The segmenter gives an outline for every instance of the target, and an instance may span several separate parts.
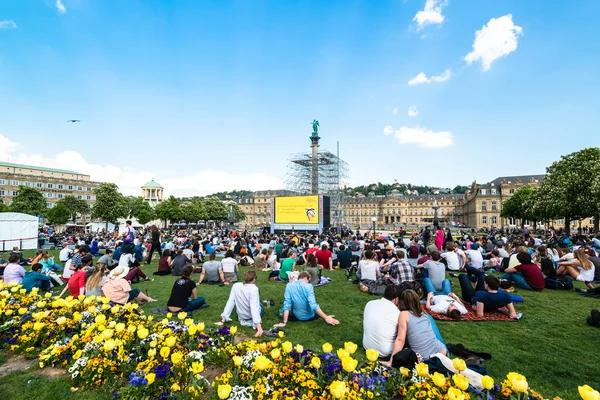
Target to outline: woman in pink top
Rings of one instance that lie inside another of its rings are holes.
[[[437,247],[440,252],[442,251],[442,247],[444,243],[445,237],[444,233],[441,227],[438,226],[436,236],[435,243]]]

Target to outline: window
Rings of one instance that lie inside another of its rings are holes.
[[[54,203],[48,202],[47,203],[47,208],[52,208],[54,205]]]
[[[491,219],[491,221],[492,225],[496,225],[497,223],[497,218],[496,216],[492,216]]]
[[[66,188],[69,190],[73,190],[73,186],[71,185],[70,185]]]
[[[487,224],[487,216],[482,216],[482,224],[485,225]]]
[[[482,195],[486,195],[487,191],[486,189],[482,189],[480,190],[481,194]]]
[[[510,188],[512,189],[509,189],[509,194],[514,194],[515,193],[515,189],[514,188]]]
[[[0,179],[0,185],[7,185],[8,183],[6,180]]]
[[[490,191],[492,195],[496,195],[496,189],[494,188],[490,190]]]
[[[36,187],[38,188],[42,188],[44,187],[43,183],[38,182],[37,184],[36,182]]]
[[[6,191],[4,190],[0,190],[0,196],[6,196]]]
[[[493,211],[497,211],[497,203],[496,201],[492,201],[491,206],[491,210]]]
[[[486,201],[483,201],[481,204],[481,211],[485,212],[486,210],[487,212],[487,206]]]
[[[12,191],[12,196],[17,196],[18,195],[18,191]]]
[[[46,193],[46,198],[53,198],[53,193]]]
[[[508,219],[508,224],[511,225],[516,225],[516,223],[514,222],[516,222],[514,218],[510,217]]]
[[[87,200],[92,200],[92,196],[88,195],[87,198]]]
[[[80,191],[84,190],[83,189],[83,187],[82,186],[78,186],[77,190]]]
[[[58,186],[58,189],[63,189],[63,185],[61,184],[56,185]]]
[[[47,183],[47,188],[53,188],[53,184],[49,183],[48,185]]]
[[[19,181],[13,180],[12,183],[13,186],[19,186],[20,182],[19,184]]]
[[[90,187],[85,188],[88,190],[86,191],[92,191],[92,188]]]
[[[64,195],[59,193],[56,197],[59,199],[65,198],[64,197]]]
[[[82,199],[83,196],[81,195],[77,195],[78,200],[79,199]]]

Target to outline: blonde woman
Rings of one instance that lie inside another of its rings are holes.
[[[590,282],[594,280],[595,268],[594,264],[590,261],[588,256],[583,248],[579,248],[573,252],[574,260],[568,261],[562,261],[558,263],[558,269],[557,274],[562,275],[569,275],[574,279],[581,282]]]
[[[107,279],[106,272],[107,271],[105,265],[102,263],[98,263],[90,276],[86,282],[86,296],[102,296],[102,286]]]

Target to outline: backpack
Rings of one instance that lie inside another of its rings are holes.
[[[558,290],[569,290],[573,289],[573,283],[572,279],[566,276],[558,275],[545,278],[545,288],[549,289]]]
[[[510,255],[509,257],[505,257],[503,258],[501,263],[500,270],[503,272],[508,268],[510,260]]]

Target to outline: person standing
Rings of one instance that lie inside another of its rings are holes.
[[[444,243],[445,239],[445,236],[443,231],[441,227],[439,226],[438,225],[437,229],[435,242],[438,252],[441,252],[442,251],[442,247]]]
[[[155,250],[158,252],[160,258],[162,255],[160,239],[160,233],[156,225],[152,225],[151,230],[151,247],[149,251],[147,259],[146,264],[150,264],[151,263],[153,254]]]

